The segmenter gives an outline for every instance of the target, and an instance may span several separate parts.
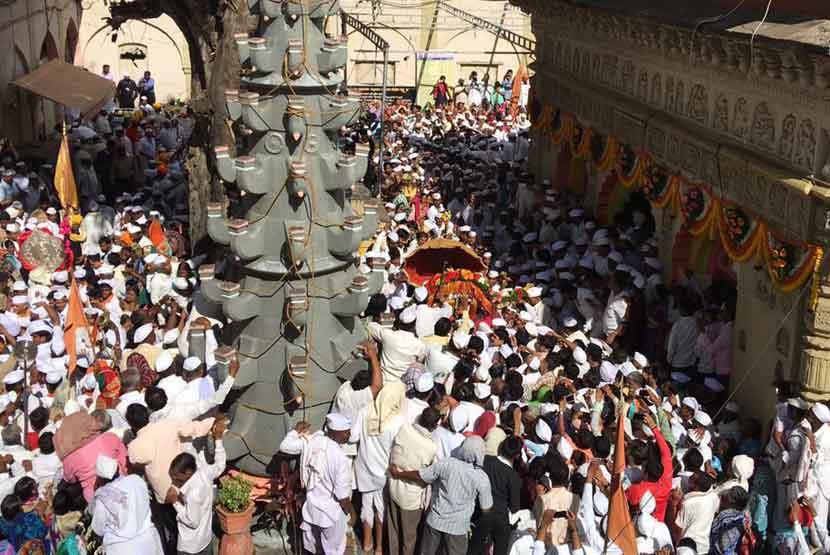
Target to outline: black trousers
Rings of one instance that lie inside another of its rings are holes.
[[[174,507],[169,504],[161,504],[156,502],[151,491],[150,507],[151,509],[151,518],[160,536],[164,553],[177,553],[177,548],[178,533],[177,516]]]
[[[507,515],[501,515],[491,512],[486,513],[482,513],[477,526],[473,528],[472,534],[468,551],[468,555],[477,555],[485,553],[485,547],[491,538],[494,546],[493,555],[507,555],[509,547],[509,542],[513,529],[509,523]]]

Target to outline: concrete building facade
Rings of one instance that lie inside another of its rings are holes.
[[[45,136],[60,119],[59,109],[52,102],[41,99],[11,84],[15,79],[34,70],[43,62],[57,58],[72,63],[79,40],[79,33],[82,11],[81,2],[77,0],[1,0],[0,5],[0,48],[5,54],[0,60],[0,136],[6,137],[18,144],[29,143]]]
[[[830,229],[830,105],[826,102],[830,81],[830,60],[824,47],[745,32],[708,31],[614,11],[554,0],[511,0],[532,16],[538,56],[532,81],[533,150],[530,163],[538,179],[550,178],[555,185],[582,188],[597,217],[613,219],[613,211],[637,190],[648,199],[657,226],[667,283],[689,269],[705,281],[719,272],[732,275],[738,294],[731,390],[745,413],[766,422],[775,408],[775,376],[797,380],[806,399],[830,397],[830,291],[826,255]]]
[[[181,31],[173,20],[166,15],[150,20],[130,20],[122,24],[115,32],[106,21],[110,14],[106,0],[88,0],[84,5],[84,17],[80,28],[79,47],[74,63],[96,73],[100,73],[104,64],[109,64],[117,82],[127,73],[137,82],[146,70],[150,70],[156,82],[157,101],[164,102],[171,99],[187,99],[190,95],[191,78],[190,57],[187,43]]]
[[[530,62],[527,53],[492,34],[442,10],[436,11],[436,3],[419,0],[404,0],[372,2],[357,0],[341,0],[342,9],[360,19],[390,44],[388,86],[409,87],[416,85],[421,68],[418,54],[427,51],[451,54],[451,63],[447,66],[452,74],[446,76],[454,82],[459,78],[467,79],[471,71],[476,70],[480,77],[489,70],[492,80],[499,80],[509,68],[515,70],[521,65]],[[382,55],[368,40],[353,29],[349,29],[349,49],[348,80],[350,85],[380,85],[382,81]],[[451,0],[452,7],[468,12],[524,36],[532,38],[530,17],[507,1]],[[433,19],[436,23],[431,34]]]

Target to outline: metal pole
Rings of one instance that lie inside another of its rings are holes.
[[[417,51],[415,57],[416,71],[415,98],[412,105],[417,104],[417,100],[419,93],[422,79],[431,47],[440,8],[442,4],[442,0],[437,0],[435,6],[424,51],[425,60],[422,60],[420,70],[418,70]]]
[[[380,115],[380,135],[378,157],[378,173],[374,195],[379,197],[382,187],[382,182],[384,174],[384,133],[385,111],[387,88],[388,64],[388,47],[383,49],[383,69],[381,94]]]
[[[341,9],[339,20],[340,18],[341,34],[342,37],[348,37],[348,33],[347,22],[343,12]],[[348,90],[348,58],[346,63],[343,67],[343,72],[344,76],[343,81],[343,86],[345,90]]]
[[[27,355],[25,352],[23,357],[24,375],[24,389],[22,395],[24,418],[24,429],[23,444],[25,448],[27,445],[30,424],[28,406],[29,392],[29,364]]]
[[[499,30],[496,34],[491,52],[487,70],[489,75],[490,68],[493,66],[494,57],[501,34],[501,29],[503,29],[508,11],[509,7],[509,2],[505,2],[504,8],[501,16],[501,20],[499,26]]]

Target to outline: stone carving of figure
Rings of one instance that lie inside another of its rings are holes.
[[[678,80],[677,84],[676,93],[676,113],[680,115],[684,115],[685,101],[685,89],[683,80]]]
[[[782,129],[782,133],[778,149],[779,156],[787,160],[792,158],[795,134],[796,123],[796,119],[794,115],[791,114],[784,118]]]
[[[727,96],[723,94],[718,96],[715,105],[715,112],[713,122],[714,129],[719,131],[728,132],[729,130],[729,102]]]
[[[690,95],[688,114],[690,118],[702,125],[706,126],[708,122],[708,94],[705,88],[702,84],[697,84],[692,87]]]
[[[622,79],[621,86],[622,90],[633,95],[635,75],[635,68],[634,64],[630,59],[624,63],[621,78]]]
[[[799,127],[796,151],[794,160],[795,164],[807,170],[812,170],[815,159],[816,145],[816,138],[814,125],[810,119],[803,119]]]
[[[646,69],[641,69],[638,84],[637,97],[645,102],[649,101],[648,100],[648,90],[649,84],[648,73]]]
[[[674,79],[672,76],[668,76],[666,83],[666,110],[670,112],[675,112],[676,101],[674,87]]]
[[[651,103],[661,109],[663,105],[662,86],[662,81],[660,73],[655,73],[652,78],[651,95]]]
[[[745,139],[748,137],[750,124],[749,119],[748,107],[746,98],[740,97],[736,104],[732,132],[737,138]]]
[[[766,102],[761,102],[756,107],[753,120],[751,135],[751,142],[765,149],[772,150],[775,148],[775,121]]]

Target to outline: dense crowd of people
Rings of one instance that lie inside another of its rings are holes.
[[[216,322],[203,317],[192,305],[192,294],[198,284],[187,238],[188,205],[183,159],[194,119],[179,107],[146,104],[135,110],[103,110],[90,120],[77,120],[66,130],[81,210],[63,211],[53,182],[54,168],[46,165],[32,172],[8,141],[0,153],[0,234],[3,238],[0,270],[0,374],[4,388],[0,400],[0,554],[35,554],[212,553],[214,482],[226,469],[222,440],[228,420],[215,412],[233,385],[239,363],[233,360],[218,374],[213,349],[200,357],[190,356],[189,330],[201,326],[212,339]]]
[[[826,552],[829,490],[822,480],[830,464],[830,407],[804,402],[790,381],[776,383],[779,403],[771,425],[744,416],[730,396],[735,288],[686,273],[668,282],[647,201],[630,200],[609,225],[601,225],[584,200],[528,173],[530,137],[526,87],[513,99],[512,74],[493,87],[437,87],[430,107],[399,102],[387,107],[385,129],[378,127],[377,108],[344,138],[373,141],[373,153],[386,159],[380,183],[385,222],[360,251],[359,269],[385,264],[387,280],[365,309],[369,340],[360,346],[370,369],[341,384],[322,429],[302,421],[286,435],[279,453],[295,460],[304,493],[300,509],[303,548],[309,553],[342,554],[353,540],[364,553],[429,554],[661,553],[730,555],[758,552],[797,553]],[[239,365],[215,352],[222,322],[201,315],[192,302],[200,284],[187,239],[187,188],[182,162],[194,121],[189,114],[145,100],[138,109],[104,110],[90,121],[78,120],[69,131],[81,212],[62,212],[48,166],[32,173],[8,142],[0,152],[0,232],[3,241],[0,265],[0,553],[197,554],[212,553],[214,488],[228,461],[221,441],[229,422],[218,410],[232,389]],[[404,267],[408,255],[439,237],[482,263],[477,273],[454,273],[469,294],[414,283]],[[44,269],[41,249],[26,249],[27,242],[56,239],[64,251],[61,267]],[[189,330],[205,329],[205,350],[194,357]],[[126,83],[125,100],[143,88]]]
[[[433,91],[434,106],[421,107],[399,102],[388,110],[382,141],[387,160],[381,185],[387,221],[360,258],[364,271],[380,257],[389,277],[367,308],[370,341],[364,346],[371,369],[341,386],[323,430],[315,431],[302,422],[286,439],[280,451],[301,455],[300,472],[308,493],[302,511],[305,549],[318,553],[344,553],[352,529],[364,553],[443,554],[644,553],[710,554],[827,552],[828,495],[822,481],[830,460],[830,409],[823,403],[807,404],[788,380],[776,383],[780,403],[771,427],[745,415],[729,395],[736,297],[733,283],[681,272],[672,282],[659,254],[649,204],[634,197],[604,226],[582,199],[528,173],[529,121],[521,105],[491,95],[489,106],[463,86],[452,96],[441,79]],[[486,269],[466,278],[446,259],[446,277],[420,285],[412,283],[412,252],[439,237],[462,243],[477,254]],[[453,293],[441,286],[451,279],[471,280],[484,296]],[[614,509],[615,482],[626,499]]]

